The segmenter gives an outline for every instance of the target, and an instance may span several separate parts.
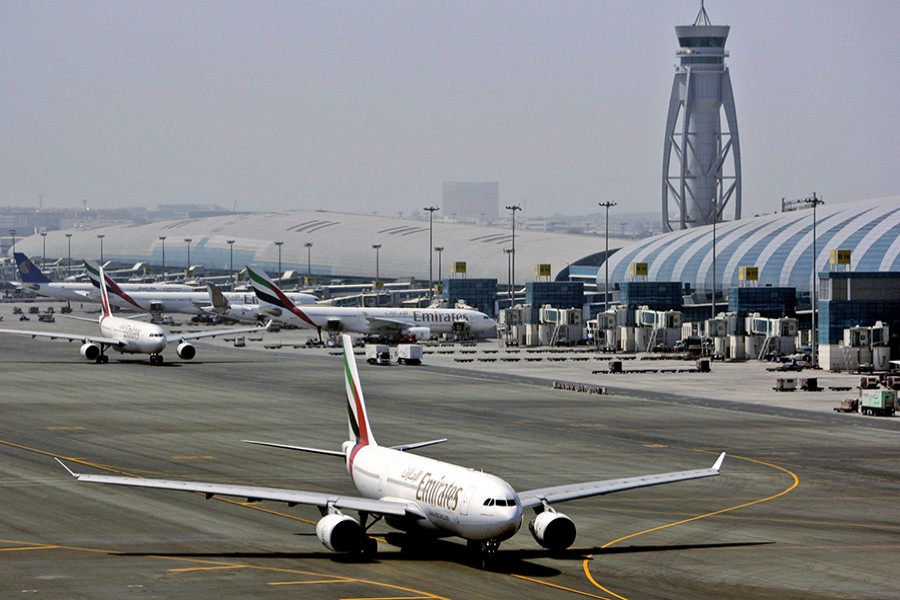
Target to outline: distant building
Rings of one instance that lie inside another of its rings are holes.
[[[443,203],[442,212],[444,217],[460,220],[476,219],[490,221],[499,218],[499,182],[443,182]]]

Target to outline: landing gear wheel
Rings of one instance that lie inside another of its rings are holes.
[[[363,543],[361,550],[361,557],[365,559],[372,559],[376,556],[377,552],[377,542],[374,538],[370,537],[366,537]]]
[[[471,540],[467,542],[468,549],[477,551],[476,558],[481,569],[487,569],[493,561],[499,548],[500,541],[496,539],[491,539],[479,542]]]

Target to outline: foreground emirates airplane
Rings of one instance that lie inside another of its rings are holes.
[[[218,495],[246,498],[248,502],[265,500],[317,506],[322,516],[315,527],[318,538],[329,550],[372,556],[376,550],[376,541],[367,535],[368,529],[382,518],[391,526],[404,531],[428,534],[438,537],[457,536],[466,539],[471,549],[479,550],[483,566],[497,550],[500,543],[514,535],[520,527],[525,509],[533,509],[535,513],[528,526],[539,545],[554,551],[566,549],[575,541],[576,531],[573,521],[552,506],[557,503],[631,489],[718,475],[725,456],[721,454],[711,468],[553,486],[517,492],[503,479],[480,471],[412,454],[407,451],[438,443],[445,439],[388,447],[377,444],[368,419],[350,337],[343,336],[343,365],[349,422],[349,440],[337,451],[253,441],[246,443],[342,457],[359,496],[240,485],[74,473],[62,464],[78,481],[203,493],[208,499]],[[343,511],[358,511],[358,520]]]
[[[111,306],[144,312],[192,314],[196,315],[208,313],[213,306],[214,301],[209,292],[153,290],[129,291],[115,281],[107,274],[105,278]],[[93,261],[85,260],[84,265],[89,278],[94,287],[99,289],[100,284],[99,265]],[[256,300],[256,295],[228,292],[222,294],[225,300],[241,304]],[[312,294],[299,293],[290,295],[293,301],[301,304],[317,302],[318,298]]]
[[[21,279],[21,287],[36,294],[61,300],[80,302],[95,299],[98,292],[91,282],[53,282],[23,253],[15,252],[14,256]],[[190,291],[192,287],[178,284],[122,284],[122,289],[131,292],[153,292]]]
[[[34,337],[38,336],[82,342],[80,353],[83,358],[100,363],[108,363],[109,357],[105,353],[108,348],[122,353],[137,354],[150,354],[150,364],[163,364],[162,353],[170,341],[177,341],[176,352],[179,358],[190,361],[196,354],[196,348],[187,340],[192,340],[223,335],[266,330],[268,327],[248,327],[226,330],[215,330],[196,333],[181,334],[171,337],[158,325],[112,316],[106,285],[101,285],[100,290],[102,308],[99,320],[101,335],[96,336],[36,330],[0,329],[0,333],[10,333]],[[104,280],[102,267],[99,273]]]
[[[496,334],[496,322],[486,314],[471,309],[403,308],[371,308],[339,307],[319,305],[298,307],[263,271],[247,266],[250,282],[260,301],[267,308],[260,308],[265,315],[306,328],[316,328],[321,336],[321,330],[385,335],[406,334],[421,340],[428,340],[433,334],[450,333],[461,324],[465,324],[475,337],[490,337]]]

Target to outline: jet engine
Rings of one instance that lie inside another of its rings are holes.
[[[406,330],[407,334],[412,337],[417,341],[428,341],[431,337],[431,329],[428,327],[411,327]]]
[[[571,546],[576,536],[576,528],[574,522],[567,516],[550,509],[536,515],[529,523],[529,530],[536,541],[543,547],[553,551],[563,550]]]
[[[95,361],[101,354],[101,349],[98,345],[93,343],[87,342],[81,346],[80,353],[82,357],[88,360]]]
[[[329,514],[319,520],[316,526],[316,534],[324,546],[330,550],[338,552],[355,552],[363,549],[368,539],[360,523],[351,517],[343,514]]]
[[[176,350],[178,357],[185,360],[191,360],[196,355],[196,351],[195,347],[191,344],[187,342],[182,342],[177,346]]]

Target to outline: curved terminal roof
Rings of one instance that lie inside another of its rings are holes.
[[[165,262],[167,270],[185,269],[188,261],[186,239],[190,239],[190,262],[217,271],[228,271],[232,263],[236,271],[252,263],[273,274],[277,273],[279,251],[275,241],[282,241],[281,256],[282,269],[306,273],[308,257],[311,274],[320,281],[346,277],[374,278],[376,269],[376,253],[372,244],[380,244],[378,266],[381,279],[403,279],[411,277],[427,282],[429,273],[429,220],[306,210],[274,213],[237,213],[221,216],[141,224],[48,232],[46,238],[46,256],[66,258],[68,251],[66,234],[71,234],[71,254],[74,264],[83,258],[100,258],[100,241],[97,236],[102,234],[104,259],[128,263],[147,262],[157,267],[162,265],[163,243],[159,236],[165,236]],[[512,246],[512,229],[445,222],[435,217],[432,246],[445,248],[433,256],[433,276],[451,277],[451,264],[457,261],[466,261],[467,278],[495,278],[502,283],[508,279],[508,260],[504,250]],[[517,282],[534,280],[534,264],[549,263],[555,278],[564,277],[569,264],[601,265],[604,245],[602,237],[518,230],[515,237]],[[17,249],[31,256],[42,256],[42,237],[36,235],[18,241]],[[621,247],[624,242],[610,238],[610,249]],[[234,239],[233,248],[227,243]],[[306,243],[312,244],[307,253]]]
[[[718,224],[716,228],[716,288],[738,287],[740,267],[758,267],[758,285],[793,287],[801,294],[811,291],[813,236],[813,210],[804,209]],[[851,271],[900,271],[900,196],[833,205],[823,204],[816,209],[816,273],[829,270],[830,249],[852,250]],[[677,281],[690,284],[694,289],[707,290],[712,289],[712,260],[713,226],[705,226],[656,236],[627,246],[609,258],[609,277],[611,283],[630,281],[629,268],[630,263],[648,263],[648,281]],[[598,273],[598,282],[602,283],[605,272],[602,268]]]

